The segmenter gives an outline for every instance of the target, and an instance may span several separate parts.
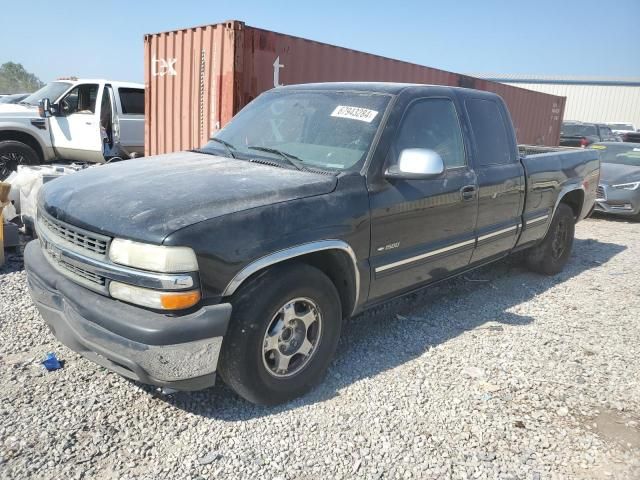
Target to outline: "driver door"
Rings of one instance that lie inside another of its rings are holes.
[[[426,97],[414,101],[407,107],[395,140],[392,145],[390,163],[394,164],[401,151],[408,148],[423,148],[438,152],[446,169],[438,178],[417,180],[387,179],[383,186],[369,193],[371,209],[371,245],[370,260],[373,271],[369,300],[380,299],[417,286],[439,280],[468,266],[475,244],[475,229],[478,211],[476,174],[468,164],[462,132],[456,107],[452,99],[445,97]]]
[[[96,83],[78,84],[73,88],[58,101],[58,113],[50,118],[50,125],[53,147],[61,159],[85,162],[104,162],[102,137],[100,130],[100,114],[99,109],[100,103],[96,100],[101,98],[103,87]]]

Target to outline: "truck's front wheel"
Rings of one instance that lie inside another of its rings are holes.
[[[295,264],[276,267],[258,276],[234,295],[232,299],[233,311],[231,323],[224,339],[218,370],[227,385],[247,400],[260,404],[278,404],[292,399],[305,393],[321,380],[333,357],[341,331],[342,319],[340,298],[335,287],[329,278],[317,268],[304,264]]]
[[[562,271],[570,256],[574,239],[575,227],[575,221],[573,210],[566,204],[560,203],[557,208],[548,231],[542,242],[530,249],[527,253],[527,263],[530,269],[536,272],[548,275],[553,275]]]
[[[39,156],[32,147],[21,142],[12,140],[6,140],[4,141],[0,141],[0,181],[5,180],[12,172],[17,170],[18,165],[35,165],[39,163]]]

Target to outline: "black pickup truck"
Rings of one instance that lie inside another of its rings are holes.
[[[563,122],[561,129],[560,142],[560,146],[585,148],[593,143],[605,141],[619,141],[617,137],[608,125],[592,123],[572,122]]]
[[[31,295],[57,339],[97,363],[130,378],[169,389],[192,390],[212,386],[217,372],[240,395],[256,403],[274,404],[301,395],[319,381],[332,360],[345,319],[373,305],[523,250],[530,268],[547,275],[559,272],[570,257],[575,223],[589,214],[596,198],[600,164],[597,150],[576,150],[520,156],[508,110],[501,98],[488,92],[438,86],[373,83],[331,83],[281,87],[258,96],[202,149],[93,168],[46,184],[39,197],[37,220],[38,240],[27,244],[25,259]]]

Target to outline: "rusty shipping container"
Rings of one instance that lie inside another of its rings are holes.
[[[223,23],[145,35],[144,43],[146,99],[145,112],[145,153],[151,155],[200,147],[237,112],[260,93],[279,85],[334,81],[380,81],[446,85],[480,89],[497,93],[507,102],[516,130],[519,144],[558,145],[566,98],[537,92],[344,48],[248,26],[238,20]]]

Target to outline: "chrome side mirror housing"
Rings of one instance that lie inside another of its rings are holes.
[[[39,116],[42,118],[46,118],[51,116],[52,114],[51,103],[49,99],[50,98],[43,98],[39,103],[38,107]]]
[[[402,150],[398,158],[398,162],[387,169],[385,173],[385,178],[414,179],[425,179],[434,178],[442,174],[445,170],[443,161],[440,155],[434,150],[419,148],[410,148]]]

